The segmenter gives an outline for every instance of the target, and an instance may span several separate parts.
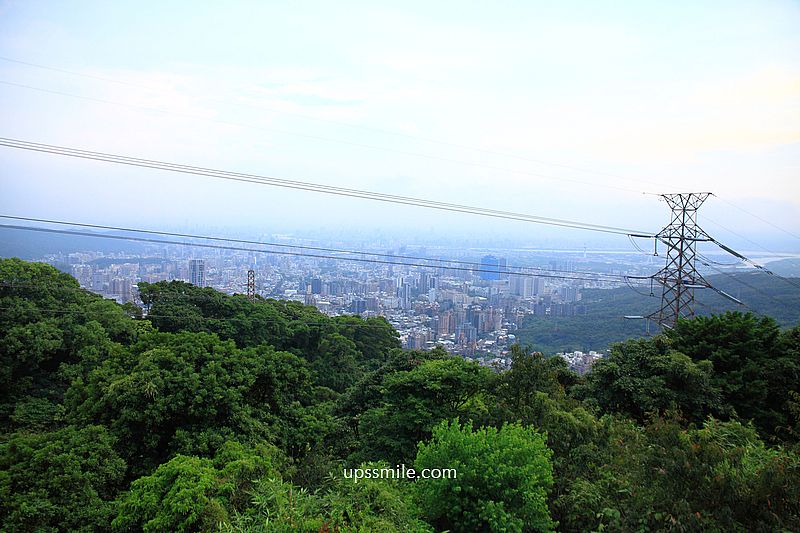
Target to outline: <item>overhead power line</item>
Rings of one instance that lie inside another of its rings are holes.
[[[323,193],[419,207],[548,225],[613,234],[651,237],[652,233],[618,227],[560,219],[451,203],[433,201],[420,198],[394,195],[363,190],[346,188],[252,174],[241,173],[132,157],[39,143],[9,138],[0,138],[0,146],[31,151],[118,164],[228,180]]]
[[[778,278],[795,287],[800,288],[800,284],[799,284],[791,279],[777,274],[764,266],[738,252],[723,244],[715,239],[712,238],[709,240],[725,251],[737,258],[742,262],[749,264],[755,268],[767,274]]]
[[[279,251],[228,245],[192,242],[117,235],[100,234],[87,231],[69,230],[7,224],[0,224],[0,228],[78,236],[168,245],[173,245],[247,252],[334,260],[373,264],[384,264],[433,268],[440,268],[449,270],[462,271],[496,273],[503,274],[508,273],[501,269],[471,268],[461,266],[433,266],[429,264],[404,261],[397,261],[305,253],[299,252]],[[540,272],[530,273],[519,272],[514,275],[579,281],[620,282],[619,279],[600,277],[600,275],[594,278],[559,275]],[[177,236],[198,239],[206,238],[199,235],[173,234]],[[147,233],[147,230],[124,230]],[[642,279],[639,277],[630,275],[629,279]],[[167,232],[160,232],[159,235],[171,235]]]
[[[343,121],[321,118],[266,106],[224,99],[204,97],[203,99],[208,101],[266,111],[272,113],[295,117],[311,121],[330,124],[398,137],[423,141],[429,143],[482,153],[489,155],[566,169],[584,173],[615,178],[637,184],[644,183],[666,188],[667,184],[633,178],[619,174],[588,169],[564,163],[543,160],[521,155],[438,139],[380,128],[350,123]],[[99,81],[141,89],[151,92],[166,94],[164,90],[154,87],[117,79],[78,72],[71,70],[0,56],[0,60],[26,66]],[[576,182],[594,186],[599,184],[575,180]],[[623,189],[633,192],[640,192],[630,189]]]
[[[480,268],[487,267],[482,263],[448,259],[432,258],[401,254],[379,253],[337,248],[268,242],[235,238],[211,236],[198,236],[190,234],[152,230],[146,230],[116,226],[84,223],[10,215],[0,215],[0,218],[15,220],[114,231],[187,238],[200,238],[213,241],[264,246],[291,249],[297,249],[383,258],[396,260],[400,264],[407,264],[402,261],[410,260],[430,262],[429,268],[449,268],[453,265],[463,265]],[[575,275],[587,275],[602,276],[610,278],[627,279],[629,276],[607,273],[551,269],[529,266],[504,265],[498,272],[506,273],[511,275],[524,274],[532,275],[536,272],[550,273],[557,272]]]
[[[726,272],[710,263],[706,257],[698,254],[701,258],[701,264],[734,281],[749,288],[754,291],[771,300],[779,305],[789,308],[788,303],[780,300],[774,296],[755,286],[741,279],[740,276]],[[737,300],[737,302],[750,308],[743,302]],[[727,294],[725,296],[730,297]]]
[[[800,235],[792,232],[782,227],[777,225],[766,219],[727,200],[723,198],[718,198],[722,201],[732,207],[762,222],[767,224],[776,229],[796,239],[800,239]]]
[[[725,245],[713,238],[709,238],[709,241],[713,243],[726,252],[735,257],[742,263],[748,264],[757,269],[767,274],[774,276],[795,287],[800,288],[800,284],[785,276],[779,275],[762,265]],[[777,255],[777,253],[750,239],[706,217],[707,220],[734,235],[755,245],[768,253]]]
[[[216,98],[204,98],[210,101],[226,104],[231,104],[309,120],[411,139],[478,152],[500,157],[567,169],[594,175],[611,177],[637,184],[643,183],[660,187],[672,188],[674,184],[667,184],[647,179],[636,179],[617,173],[594,170],[557,162],[547,161],[520,155],[406,133],[317,117],[259,105]],[[152,92],[165,93],[162,89],[132,82],[78,72],[66,69],[0,56],[0,60],[27,66],[100,81],[142,89]],[[88,97],[10,82],[1,82],[9,85],[76,98],[96,101],[102,103],[131,107],[164,113],[172,113],[167,110],[137,106]],[[786,229],[768,220],[717,195],[717,198],[734,208],[796,239],[800,239],[800,235]],[[565,178],[560,178],[533,173],[527,173],[534,176],[556,180],[569,181],[595,187],[613,188],[630,192],[640,192],[632,189]],[[430,154],[419,154],[397,151],[406,155],[414,155],[428,158]],[[332,139],[310,136],[319,140],[326,140],[332,142],[348,142]],[[393,150],[383,147],[360,145],[364,147],[383,150]],[[454,162],[471,165],[476,163],[456,160],[450,160]],[[214,121],[207,117],[192,116],[191,118]],[[293,135],[304,135],[291,132],[278,132]],[[508,169],[497,169],[512,172],[521,172]],[[251,125],[237,124],[246,127],[257,127]]]

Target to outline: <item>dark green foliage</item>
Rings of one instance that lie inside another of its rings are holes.
[[[334,319],[338,332],[352,340],[370,368],[375,368],[383,362],[386,354],[401,347],[398,334],[384,317],[373,317],[365,320],[355,316],[341,316]]]
[[[553,483],[551,460],[552,453],[545,444],[545,437],[534,430],[517,425],[505,425],[499,430],[490,427],[473,430],[471,423],[461,426],[457,421],[444,422],[433,429],[433,437],[430,443],[421,443],[414,465],[418,473],[425,469],[454,469],[457,473],[457,479],[417,479],[416,490],[423,516],[438,528],[456,531],[552,531],[555,525],[552,521],[547,506],[547,494]]]
[[[789,391],[789,399],[786,405],[787,417],[788,421],[786,426],[777,428],[777,433],[785,438],[787,441],[794,442],[794,446],[800,453],[800,393]]]
[[[425,361],[433,360],[446,359],[450,357],[442,348],[436,348],[427,352],[392,350],[379,368],[364,374],[360,380],[340,397],[337,403],[337,414],[351,418],[350,422],[357,424],[357,417],[368,409],[380,406],[383,398],[383,382],[387,376],[396,372],[413,370]]]
[[[70,426],[54,432],[34,434],[18,433],[11,435],[0,447],[0,524],[4,531],[93,531],[106,530],[114,513],[113,498],[121,486],[126,465],[113,449],[113,440],[103,426],[89,426],[78,428]]]
[[[333,320],[310,306],[305,306],[297,302],[258,299],[253,303],[242,295],[227,296],[211,288],[200,288],[183,282],[173,281],[152,284],[140,283],[139,290],[142,301],[148,309],[150,319],[157,328],[165,332],[190,331],[215,333],[224,340],[234,340],[239,347],[251,347],[266,343],[276,348],[312,358],[319,349],[321,341],[335,332],[354,342],[359,361],[377,366],[388,351],[400,347],[397,332],[382,318],[338,317]]]
[[[209,288],[200,288],[183,282],[173,281],[139,285],[142,300],[149,310],[148,317],[157,328],[164,332],[205,332],[217,334],[222,340],[233,340],[240,349],[266,344],[301,357],[312,363],[314,382],[341,393],[360,379],[364,371],[373,370],[381,365],[391,351],[401,348],[395,330],[382,318],[338,317],[334,319],[320,313],[315,308],[295,302],[258,299],[253,302],[241,295],[227,296]]]
[[[56,404],[47,399],[27,396],[17,402],[10,418],[13,426],[20,429],[36,431],[41,430],[52,429],[63,421],[64,413],[63,405]]]
[[[144,532],[175,531],[207,531],[215,529],[217,523],[226,521],[227,516],[221,502],[213,497],[217,482],[217,474],[210,460],[178,455],[169,461],[159,466],[153,474],[136,480],[132,483],[130,491],[120,504],[120,514],[113,522],[114,528],[122,531],[141,528]]]
[[[800,460],[796,454],[766,448],[753,430],[735,422],[708,421],[702,429],[685,430],[673,421],[658,419],[644,430],[636,429],[612,435],[607,452],[596,458],[597,470],[574,482],[569,492],[562,495],[556,504],[564,509],[562,524],[567,529],[595,530],[601,527],[617,531],[649,530],[708,531],[786,531],[798,529],[800,514]]]
[[[549,504],[554,521],[565,531],[593,531],[599,523],[596,515],[602,510],[595,500],[574,502],[574,493],[603,472],[603,463],[614,459],[610,445],[613,436],[618,439],[625,433],[617,429],[621,426],[611,417],[597,418],[579,403],[565,394],[563,382],[571,383],[576,379],[558,379],[563,375],[562,363],[556,358],[547,358],[536,352],[530,353],[518,347],[513,350],[512,368],[502,376],[496,392],[494,414],[496,424],[518,421],[525,425],[537,428],[546,434],[548,447],[554,451],[552,458],[554,483]]]
[[[701,422],[710,414],[728,414],[722,404],[720,392],[713,377],[713,366],[711,362],[703,360],[695,362],[685,355],[673,349],[670,342],[663,335],[650,339],[631,340],[613,345],[610,356],[596,363],[587,378],[585,386],[581,388],[581,394],[595,402],[606,412],[623,413],[642,423],[649,414],[661,414],[668,410],[678,410],[690,421]]]
[[[175,453],[211,455],[227,440],[236,438],[254,442],[261,440],[298,445],[299,432],[311,421],[304,409],[311,389],[309,372],[304,360],[285,352],[277,352],[268,345],[239,351],[232,341],[221,342],[215,335],[205,333],[153,333],[144,336],[136,343],[92,372],[85,383],[76,382],[69,392],[69,406],[75,421],[89,421],[106,424],[118,438],[125,457],[138,462],[149,470]]]
[[[144,283],[139,284],[140,297],[147,308],[153,324],[160,330],[166,332],[186,331],[215,333],[225,340],[230,339],[235,341],[239,347],[255,346],[265,342],[278,347],[287,339],[290,319],[281,310],[282,306],[276,302],[260,300],[256,305],[241,295],[229,297],[213,289],[196,287],[185,282],[173,281],[152,284]]]
[[[342,393],[361,377],[359,366],[359,353],[355,343],[342,335],[335,333],[325,337],[320,341],[318,349],[312,359],[312,366],[315,376],[315,381],[320,385]]]
[[[533,352],[524,349],[518,345],[514,345],[511,350],[511,369],[502,375],[497,392],[502,401],[502,405],[506,406],[517,412],[530,402],[531,398],[538,392],[543,392],[555,397],[563,397],[566,389],[578,383],[578,376],[569,370],[564,359],[557,357],[546,357],[540,352]]]
[[[668,421],[658,421],[647,428],[650,447],[636,481],[643,483],[650,479],[651,500],[642,506],[641,513],[657,524],[660,510],[663,515],[663,524],[667,523],[670,517],[692,528],[752,531],[761,530],[797,530],[800,526],[800,458],[777,449],[767,449],[754,430],[737,422],[721,422],[710,419],[701,429],[684,431],[677,425]]]
[[[130,491],[121,498],[118,515],[112,523],[115,530],[172,531],[211,531],[228,521],[228,513],[244,509],[249,502],[249,492],[258,478],[276,475],[276,466],[280,465],[279,453],[274,449],[265,446],[249,449],[235,442],[226,442],[220,449],[214,460],[182,455],[178,455],[158,467],[153,474],[135,480],[131,485]]]
[[[752,420],[762,435],[769,437],[775,436],[776,428],[787,426],[787,404],[790,392],[800,392],[800,343],[797,328],[781,333],[775,321],[769,318],[759,318],[753,315],[730,312],[720,316],[700,317],[690,321],[680,321],[674,330],[667,334],[674,348],[684,353],[696,361],[711,361],[714,370],[712,384],[721,390],[724,402],[731,406],[741,420]]]
[[[646,334],[644,321],[624,320],[620,317],[632,309],[642,309],[633,304],[622,306],[616,313],[601,307],[595,312],[589,315],[581,315],[562,317],[554,316],[527,316],[523,319],[520,329],[516,332],[518,341],[550,355],[562,352],[571,352],[577,350],[587,352],[591,350],[604,351],[613,343],[632,338],[642,337]],[[653,302],[641,302],[645,306]],[[626,292],[631,290],[625,287]]]
[[[356,457],[368,460],[384,459],[393,464],[411,460],[417,443],[430,437],[432,428],[440,421],[457,417],[481,416],[486,409],[478,397],[493,382],[494,374],[486,368],[460,358],[427,360],[410,370],[390,373],[382,380],[380,405],[365,412],[360,419],[358,430],[362,445],[361,452]]]
[[[115,342],[129,342],[137,333],[137,327],[120,306],[82,290],[74,279],[48,265],[24,262],[17,259],[0,260],[0,339],[0,427],[8,425],[16,402],[30,396],[55,402],[59,402],[70,380],[76,375],[85,374],[109,354]]]
[[[800,531],[800,373],[800,327],[781,332],[774,321],[736,313],[681,322],[667,335],[621,343],[584,379],[569,371],[562,359],[513,347],[511,370],[497,373],[437,349],[427,352],[401,351],[396,333],[383,318],[329,317],[298,303],[230,296],[178,282],[141,285],[150,315],[129,304],[121,306],[81,290],[73,279],[47,266],[0,259],[0,505],[0,529],[11,531],[122,531],[429,531],[433,529],[513,531],[558,528],[565,531]],[[362,469],[412,462],[417,451],[417,467],[458,467],[457,480],[343,479],[342,469],[372,459]]]

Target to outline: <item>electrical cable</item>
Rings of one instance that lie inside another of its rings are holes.
[[[796,287],[800,288],[800,284],[797,284],[787,277],[778,275],[765,267],[724,245],[723,245],[714,239],[709,239],[722,249],[738,258],[743,262],[747,263],[758,269],[763,271],[768,274],[775,276]],[[755,245],[756,246],[769,253],[778,255],[777,253],[750,239],[706,217],[707,220],[734,235]]]
[[[356,258],[295,252],[268,250],[225,245],[154,239],[148,238],[128,236],[99,234],[85,231],[76,231],[37,227],[6,224],[0,224],[0,228],[49,233],[82,236],[98,238],[150,243],[239,251],[277,255],[293,256],[356,262],[372,264],[385,264],[411,266],[431,268],[431,265],[417,263],[403,262],[376,259]],[[583,281],[608,282],[619,282],[619,280],[555,275],[543,273],[518,273],[515,275]],[[446,269],[451,270],[505,274],[504,270],[480,269],[454,266]],[[202,239],[202,236],[192,236],[192,238]],[[139,230],[145,233],[147,230]]]
[[[630,280],[626,279],[625,281],[627,286],[632,290],[641,296],[648,297],[654,297],[654,294],[649,294],[642,292],[635,288],[633,284],[630,283]]]
[[[774,228],[779,230],[796,239],[800,239],[800,236],[784,228],[773,223],[768,220],[737,205],[723,198],[716,197],[730,206],[773,227]]]
[[[701,264],[708,267],[740,284],[745,286],[762,295],[770,299],[774,302],[780,305],[788,308],[788,304],[767,293],[751,284],[744,281],[737,276],[722,270],[709,263],[701,260]],[[719,290],[712,286],[711,288],[718,292]],[[745,303],[740,301],[741,305],[746,305]]]
[[[724,263],[710,259],[710,258],[698,252],[697,256],[702,258],[706,261],[713,264],[720,266],[727,267],[734,267],[739,265],[742,264],[742,261],[738,261],[734,263]]]
[[[607,233],[626,235],[632,234],[641,235],[646,232],[604,225],[566,220],[443,202],[432,201],[414,197],[401,196],[356,189],[352,189],[258,175],[240,173],[116,155],[0,137],[0,146],[25,150],[146,168],[203,176],[219,179],[245,182],[317,192],[427,208],[521,221]]]
[[[673,186],[650,180],[635,179],[619,174],[588,169],[566,164],[532,158],[515,154],[462,144],[394,131],[316,117],[274,108],[215,98],[205,98],[205,100],[263,110],[271,113],[297,117],[302,119],[348,127],[400,137],[419,140],[446,146],[544,165],[563,168],[584,173],[612,177],[634,183],[644,183],[661,187]],[[0,56],[0,60],[75,76],[142,89],[152,92],[164,93],[163,90],[140,84],[105,77],[82,73],[66,69]],[[799,240],[800,236],[772,222],[717,195],[717,198],[732,207]],[[78,98],[84,98],[77,95],[73,95],[20,84],[13,85]],[[569,180],[591,186],[599,186],[598,184],[576,180]],[[98,101],[120,105],[124,104],[97,99]],[[565,178],[547,177],[549,179],[563,179]],[[621,189],[633,192],[638,192],[631,189]],[[158,110],[150,108],[145,108],[151,110]]]
[[[628,238],[631,243],[641,254],[650,256],[654,256],[655,254],[648,252],[643,249],[636,243],[634,239],[634,235],[633,235],[628,234]]]
[[[217,98],[204,97],[203,100],[262,110],[272,113],[301,118],[307,120],[348,127],[388,135],[405,138],[482,153],[490,155],[572,170],[579,172],[615,178],[637,184],[644,183],[666,188],[667,184],[644,180],[638,180],[619,174],[588,169],[562,163],[541,160],[520,155],[416,135],[328,119],[321,118],[260,105],[251,104]],[[92,75],[55,67],[0,56],[0,60],[32,67],[95,80],[143,89],[150,92],[165,94],[162,89],[101,76]],[[589,182],[577,182],[593,186],[600,186]]]
[[[106,225],[93,224],[27,217],[0,214],[0,218],[42,223],[116,231],[188,238],[199,238],[207,240],[283,248],[342,253],[402,260],[413,260],[440,263],[440,265],[428,265],[432,268],[449,268],[452,264],[482,267],[486,267],[483,263],[405,255],[385,254],[361,251],[323,247],[265,242],[260,241],[210,236],[202,236],[173,232],[168,232],[153,230],[146,230]],[[537,272],[557,272],[573,274],[601,275],[603,276],[623,279],[624,275],[574,271],[510,265],[501,266],[499,272],[514,275],[521,272],[505,270],[510,269],[525,270]]]
[[[721,243],[715,239],[710,238],[711,241],[725,251],[769,275],[776,277],[795,287],[800,288],[800,284],[796,283],[790,279],[776,274],[770,270],[740,253]]]

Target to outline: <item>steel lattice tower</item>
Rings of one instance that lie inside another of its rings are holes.
[[[712,193],[678,193],[661,195],[672,210],[671,223],[664,228],[654,237],[667,246],[666,266],[652,277],[663,285],[661,304],[661,308],[646,318],[654,320],[662,327],[672,328],[679,318],[691,318],[694,314],[694,288],[710,288],[709,283],[700,275],[695,266],[696,250],[696,242],[712,240],[697,224],[696,219],[698,209]]]
[[[247,273],[247,296],[250,301],[255,301],[255,271],[251,268]]]

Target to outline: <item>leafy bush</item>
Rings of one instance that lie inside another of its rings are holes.
[[[249,505],[249,494],[258,478],[276,475],[277,450],[264,446],[252,450],[235,442],[226,442],[213,460],[189,456],[179,455],[158,467],[152,475],[142,477],[133,482],[129,491],[120,500],[118,516],[113,521],[114,528],[119,530],[168,531],[207,531],[217,529],[219,525],[228,521],[228,511],[236,511]]]
[[[34,434],[19,433],[11,435],[6,442],[0,445],[0,523],[3,531],[94,531],[106,529],[113,515],[113,498],[122,483],[126,463],[113,450],[113,440],[103,426],[90,426],[79,428],[70,426],[54,432]]]
[[[545,443],[545,437],[532,428],[510,423],[499,429],[488,427],[473,430],[471,423],[461,425],[456,421],[442,423],[434,428],[432,441],[419,445],[415,466],[418,473],[425,469],[449,468],[457,471],[457,479],[417,479],[416,486],[420,507],[424,517],[438,528],[456,531],[551,531],[554,527],[547,505],[547,495],[553,483],[551,459],[552,453]]]

